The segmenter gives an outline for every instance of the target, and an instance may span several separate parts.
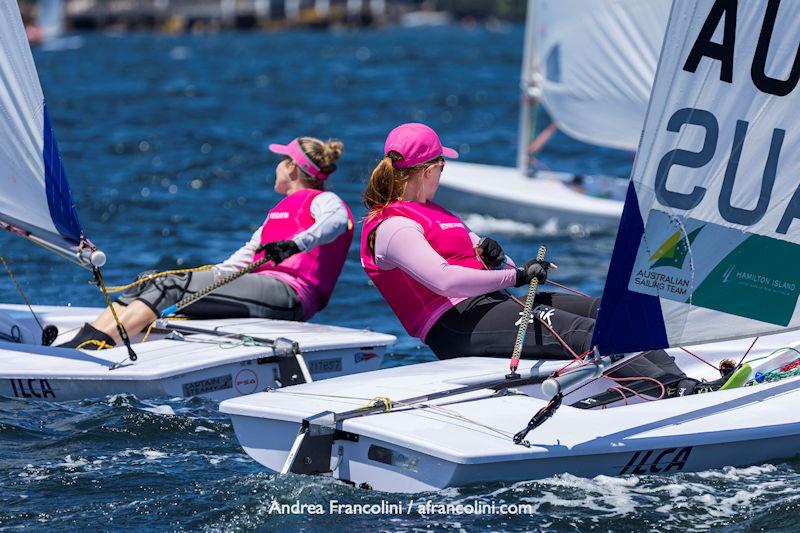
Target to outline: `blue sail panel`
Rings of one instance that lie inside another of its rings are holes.
[[[71,194],[58,147],[52,128],[46,103],[43,112],[44,116],[43,127],[43,150],[46,196],[51,218],[55,227],[65,240],[74,244],[79,244],[83,233]]]
[[[635,264],[640,243],[644,234],[644,224],[640,211],[634,183],[629,184],[618,234],[615,244],[604,291],[593,334],[592,345],[597,347],[601,355],[607,355],[667,347],[669,345],[659,298],[655,296],[629,291],[629,281]]]

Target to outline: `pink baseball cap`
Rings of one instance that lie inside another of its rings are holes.
[[[286,145],[276,144],[269,144],[269,150],[274,153],[289,156],[304,172],[317,179],[324,180],[328,178],[328,174],[324,173],[305,153],[302,149],[299,143],[299,138],[296,138]]]
[[[439,137],[433,129],[423,123],[405,123],[393,129],[387,137],[383,155],[388,156],[389,152],[394,151],[403,156],[402,160],[393,162],[394,168],[409,168],[430,161],[440,156],[458,158],[458,152],[454,149],[442,146]]]

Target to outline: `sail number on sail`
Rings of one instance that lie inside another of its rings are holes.
[[[667,187],[667,177],[672,165],[698,169],[711,162],[717,152],[720,126],[716,116],[708,110],[686,107],[674,112],[667,123],[667,131],[679,132],[684,125],[695,125],[705,129],[705,137],[701,150],[696,152],[682,149],[669,150],[660,160],[655,180],[656,197],[665,206],[686,210],[697,207],[706,195],[707,189],[697,184],[690,192],[671,190]],[[718,202],[719,213],[727,222],[749,226],[761,220],[767,211],[774,186],[779,157],[786,133],[784,128],[773,128],[763,173],[758,201],[752,209],[732,205],[732,200],[739,162],[750,124],[748,120],[736,119],[735,130]],[[736,51],[736,24],[737,0],[718,0],[711,9],[686,59],[683,70],[694,74],[702,60],[719,62],[719,80],[729,84],[733,83],[734,55]],[[800,50],[796,50],[789,75],[785,80],[774,77],[767,72],[767,59],[769,55],[771,38],[775,28],[780,0],[770,0],[767,5],[755,48],[748,49],[752,54],[750,78],[754,86],[763,93],[780,97],[790,94],[796,87],[800,78]],[[785,234],[793,220],[800,217],[800,186],[794,194],[777,225],[776,232]],[[723,27],[721,43],[712,40],[719,27]]]

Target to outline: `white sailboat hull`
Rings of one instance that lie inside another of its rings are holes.
[[[563,172],[540,171],[533,177],[526,176],[516,168],[448,161],[439,184],[435,201],[451,210],[463,213],[475,213],[537,225],[542,225],[555,221],[560,228],[578,225],[586,229],[616,231],[621,215],[627,180],[603,176],[577,176]]]
[[[17,337],[21,342],[0,341],[0,396],[33,400],[66,401],[124,393],[133,394],[140,398],[200,396],[215,400],[221,400],[280,386],[282,366],[271,347],[222,338],[214,334],[214,330],[267,339],[285,338],[298,343],[311,376],[314,380],[379,369],[387,347],[395,342],[395,337],[370,331],[306,323],[261,319],[183,320],[175,324],[208,330],[209,334],[186,335],[183,340],[167,339],[162,335],[142,343],[133,343],[138,360],[113,369],[114,364],[127,359],[127,350],[122,347],[99,351],[76,350],[36,344],[34,336],[39,330],[27,307],[0,303],[0,332],[7,337]],[[61,332],[76,328],[97,316],[101,309],[49,306],[34,306],[41,323],[56,325]]]
[[[538,384],[524,387],[519,394],[492,397],[493,391],[485,390],[461,397],[429,402],[429,406],[355,418],[340,422],[329,454],[333,477],[383,491],[416,492],[487,482],[531,480],[568,472],[580,476],[652,475],[705,470],[727,466],[741,466],[796,456],[800,451],[800,417],[792,407],[800,401],[800,382],[796,377],[778,382],[652,402],[638,402],[602,410],[570,408],[569,404],[611,386],[604,378],[581,390],[581,395],[569,395],[553,417],[528,435],[529,447],[514,444],[512,438],[545,403]],[[327,411],[347,412],[365,404],[369,398],[384,396],[397,400],[453,388],[477,379],[501,376],[506,360],[470,358],[381,370],[366,376],[349,376],[226,401],[219,408],[231,416],[236,434],[246,452],[271,471],[281,471],[303,420]],[[741,340],[694,347],[690,351],[711,362],[745,353],[752,340]],[[761,338],[747,359],[764,356],[781,347],[796,345],[800,337],[796,332]],[[670,352],[691,377],[717,378],[717,372],[681,350]],[[520,372],[532,368],[529,361]]]

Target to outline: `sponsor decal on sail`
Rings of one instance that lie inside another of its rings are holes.
[[[691,244],[703,228],[703,225],[688,234],[684,234],[681,230],[676,231],[673,235],[668,238],[650,258],[652,268],[663,266],[670,266],[678,268],[682,268]]]
[[[800,259],[800,248],[796,244],[766,236],[745,232],[739,229],[689,218],[677,219],[654,209],[650,214],[640,243],[636,261],[629,284],[630,291],[657,296],[662,298],[779,325],[789,324],[800,294],[800,271],[795,267]],[[657,251],[650,253],[650,243],[658,243]]]

